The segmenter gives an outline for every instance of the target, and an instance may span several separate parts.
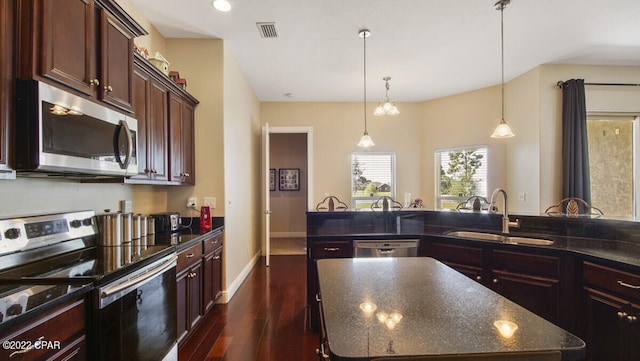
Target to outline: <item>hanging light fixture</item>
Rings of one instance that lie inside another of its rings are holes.
[[[366,99],[367,99],[366,94],[366,38],[370,36],[370,31],[367,29],[363,29],[359,31],[359,35],[363,40],[363,53],[364,73],[363,71],[364,97],[363,103],[364,111],[364,133],[357,145],[360,147],[367,148],[375,145],[372,139],[368,134],[367,129],[367,122]]]
[[[400,113],[395,103],[390,101],[388,94],[390,86],[389,85],[389,81],[392,78],[387,76],[382,79],[385,81],[385,97],[384,104],[379,103],[375,110],[374,115],[378,116],[387,115],[396,115]]]
[[[218,10],[222,12],[227,12],[231,10],[231,5],[228,0],[213,0],[212,3],[213,6]]]
[[[493,138],[506,138],[513,137],[514,135],[509,126],[504,119],[504,75],[504,36],[503,13],[504,9],[510,4],[510,0],[500,0],[494,4],[496,10],[500,10],[501,16],[501,66],[502,70],[501,89],[502,114],[500,123],[496,128],[491,136]]]

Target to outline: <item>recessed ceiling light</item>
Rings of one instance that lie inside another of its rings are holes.
[[[223,12],[227,12],[231,10],[231,4],[226,0],[213,0],[212,5],[218,10]]]

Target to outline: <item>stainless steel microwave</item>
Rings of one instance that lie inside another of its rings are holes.
[[[16,98],[15,137],[14,146],[15,156],[13,165],[18,174],[29,175],[40,173],[73,176],[128,176],[137,174],[137,120],[99,104],[39,81],[31,80],[18,80],[16,86]]]

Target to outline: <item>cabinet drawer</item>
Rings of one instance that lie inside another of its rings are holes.
[[[201,259],[203,253],[203,248],[201,242],[197,242],[197,243],[190,247],[182,251],[178,254],[177,267],[176,272],[179,273],[183,270]]]
[[[26,326],[19,326],[7,334],[3,333],[0,337],[2,344],[8,346],[0,349],[0,359],[5,360],[42,360],[54,356],[70,346],[76,339],[84,337],[84,322],[85,312],[84,301],[80,300],[62,305],[32,320]],[[20,352],[26,344],[11,346],[11,341],[24,341],[32,345],[40,339],[47,341],[40,347],[33,347],[29,350],[24,352]]]
[[[502,270],[533,275],[557,278],[560,272],[559,267],[559,257],[534,254],[497,250],[492,251],[492,261],[493,269]]]
[[[598,288],[613,292],[633,299],[633,300],[640,301],[640,275],[625,272],[585,261],[583,270],[584,274],[584,283]]]
[[[446,264],[451,263],[482,268],[483,262],[483,252],[482,248],[440,243],[433,243],[430,248],[431,248],[430,256]]]
[[[321,242],[316,242],[312,244],[311,249],[311,258],[315,259],[328,258],[345,258],[352,257],[353,253],[352,245],[351,241],[325,241]]]
[[[223,237],[222,233],[219,233],[203,241],[204,249],[204,254],[207,254],[218,248],[222,246]]]

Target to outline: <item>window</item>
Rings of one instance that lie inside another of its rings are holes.
[[[636,198],[639,190],[637,163],[640,157],[639,150],[636,143],[638,124],[638,117],[634,115],[610,114],[589,114],[587,118],[587,126],[590,168],[591,196],[591,205],[601,209],[605,215],[619,217],[632,217],[637,213],[638,203]]]
[[[378,199],[383,196],[395,197],[395,153],[388,153],[354,152],[351,157],[351,174],[352,208],[368,208]]]
[[[436,209],[455,209],[457,205],[472,196],[476,196],[487,197],[487,147],[470,147],[466,148],[441,150],[435,152],[436,180]]]

